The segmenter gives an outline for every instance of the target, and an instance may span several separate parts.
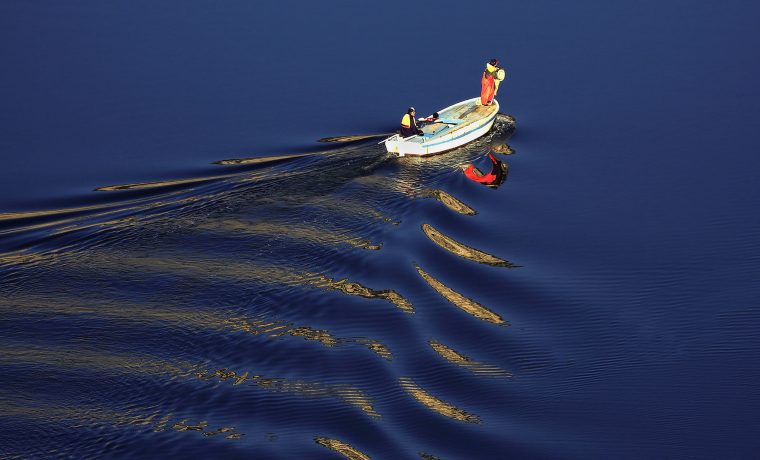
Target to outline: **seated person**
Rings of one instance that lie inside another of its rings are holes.
[[[420,123],[419,127],[425,126],[429,124],[435,123],[439,119],[439,115],[438,112],[434,112],[432,115],[424,118],[419,119]]]
[[[401,123],[400,135],[404,138],[423,134],[422,130],[418,128],[415,118],[415,111],[414,107],[410,107],[407,112],[403,117]]]

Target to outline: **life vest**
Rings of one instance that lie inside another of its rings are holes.
[[[408,113],[402,116],[400,133],[402,137],[408,137],[413,136],[418,134],[419,130],[413,117]]]
[[[495,81],[500,82],[505,79],[505,69],[495,66],[494,66],[487,62],[485,73],[489,74]]]

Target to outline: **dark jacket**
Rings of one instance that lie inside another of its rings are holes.
[[[414,118],[411,114],[407,113],[402,119],[400,132],[401,136],[405,138],[419,134],[422,134],[422,130],[419,129]]]

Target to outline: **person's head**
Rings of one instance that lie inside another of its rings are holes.
[[[409,107],[408,111],[407,112],[408,114],[413,115],[415,112],[415,108],[413,107]]]
[[[499,65],[499,60],[495,58],[493,59],[492,59],[487,63],[490,64],[491,66],[498,67]]]

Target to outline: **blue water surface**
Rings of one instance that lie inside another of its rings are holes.
[[[760,221],[755,128],[760,122],[759,6],[753,2],[637,1],[432,2],[182,1],[5,1],[0,4],[0,397],[0,458],[374,458],[754,458],[757,451],[760,271]],[[422,115],[479,94],[482,65],[496,56],[508,70],[498,95],[502,112],[514,116],[517,129],[497,125],[498,135],[429,160],[391,158],[376,139],[350,144],[317,143],[326,136],[392,132],[410,104]],[[459,167],[472,162],[486,169],[485,149],[506,138],[516,154],[499,158],[509,164],[509,179],[497,190],[465,179]],[[423,223],[466,245],[520,266],[511,269],[458,258],[426,236]],[[498,325],[473,316],[447,300],[419,270],[510,323]],[[430,191],[443,190],[477,211],[471,216],[451,211]],[[306,154],[272,163],[220,166],[217,160]],[[101,186],[183,180],[166,186],[95,192]],[[470,360],[464,364],[434,348],[440,343]]]

